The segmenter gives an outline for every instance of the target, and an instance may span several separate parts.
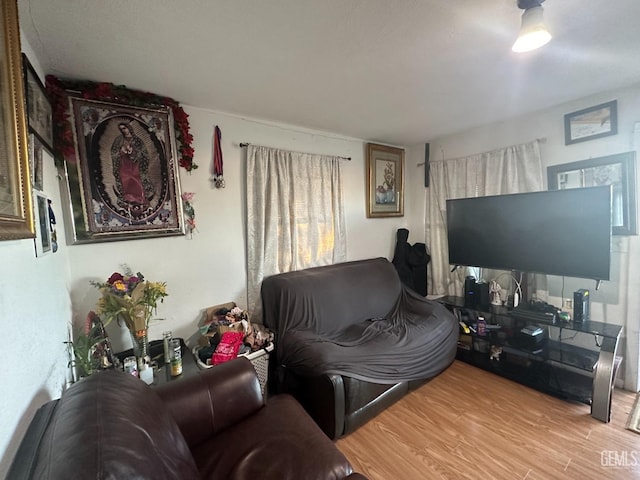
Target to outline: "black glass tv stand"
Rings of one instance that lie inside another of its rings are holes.
[[[590,405],[592,417],[605,422],[610,421],[612,395],[617,371],[622,359],[616,352],[623,327],[614,324],[591,321],[579,323],[559,321],[552,323],[520,316],[503,306],[466,306],[463,297],[446,296],[437,299],[453,312],[461,323],[457,355],[458,359],[536,389],[567,400],[576,401]],[[483,317],[487,325],[478,324],[477,317]]]

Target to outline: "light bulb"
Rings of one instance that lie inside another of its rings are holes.
[[[512,47],[512,51],[520,53],[530,51],[538,48],[544,45],[550,41],[552,37],[544,25],[543,16],[543,9],[540,5],[525,10],[522,16],[522,24],[519,36]]]

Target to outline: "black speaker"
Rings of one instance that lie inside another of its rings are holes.
[[[590,301],[589,290],[585,289],[580,289],[574,292],[573,307],[573,321],[579,323],[590,320]]]
[[[476,283],[476,301],[478,306],[489,306],[490,304],[489,284],[485,282]]]
[[[425,150],[424,177],[424,185],[425,187],[429,187],[429,183],[430,169],[429,165],[430,149],[430,144],[426,142],[425,146]]]
[[[477,286],[476,279],[472,276],[467,276],[465,279],[464,284],[465,306],[472,307],[477,305],[476,294],[476,284]]]
[[[490,303],[489,284],[482,282],[477,282],[473,276],[466,276],[464,284],[465,302],[465,306],[469,307],[482,306],[488,306]]]

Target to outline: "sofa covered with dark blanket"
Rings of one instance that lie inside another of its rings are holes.
[[[267,480],[332,479],[367,480],[352,471],[351,465],[292,397],[287,395],[273,396],[265,406],[256,374],[248,359],[238,359],[206,370],[196,375],[153,388],[123,371],[108,370],[97,373],[75,384],[57,400],[49,402],[39,409],[30,425],[9,471],[8,479],[68,480],[73,479],[150,480],[173,479]]]
[[[402,284],[392,263],[382,257],[296,271],[275,275],[264,279],[261,292],[265,325],[276,333],[276,363],[273,368],[271,386],[279,392],[288,392],[296,397],[328,436],[334,439],[351,432],[406,394],[411,389],[434,377],[449,366],[455,358],[458,334],[458,321],[441,303],[428,300]]]

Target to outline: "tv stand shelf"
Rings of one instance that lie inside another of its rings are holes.
[[[622,330],[622,326],[592,321],[577,323],[550,324],[545,322],[522,318],[512,313],[508,308],[500,306],[466,306],[463,297],[445,296],[438,300],[468,325],[475,324],[479,316],[484,317],[489,327],[484,335],[465,333],[461,328],[457,357],[458,359],[517,382],[564,399],[576,401],[591,405],[591,416],[604,422],[610,422],[611,401],[617,369],[622,360],[616,353]],[[526,324],[541,327],[549,337],[540,345],[522,345],[520,331]],[[501,352],[496,358],[497,351]]]
[[[544,349],[538,353],[527,351],[516,346],[512,346],[507,343],[502,345],[503,352],[507,352],[516,355],[520,355],[535,361],[548,362],[571,367],[588,372],[593,372],[597,364],[599,355],[598,352],[577,346],[572,345],[553,340],[548,340]]]

